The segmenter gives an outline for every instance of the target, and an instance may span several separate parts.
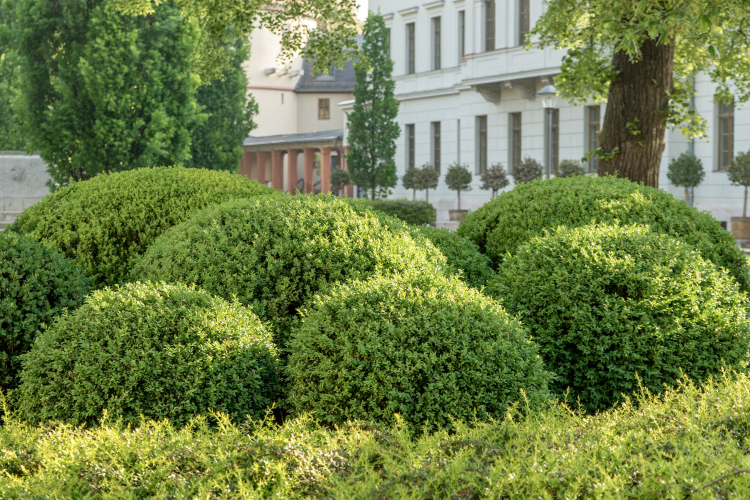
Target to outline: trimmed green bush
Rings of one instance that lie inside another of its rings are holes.
[[[454,278],[422,273],[373,278],[341,285],[322,298],[318,297],[293,336],[288,371],[290,381],[289,402],[297,412],[313,412],[318,422],[339,424],[355,419],[390,423],[397,412],[415,429],[427,426],[451,427],[451,417],[465,421],[502,418],[510,405],[521,399],[523,390],[531,408],[539,408],[548,398],[547,385],[551,378],[538,356],[537,347],[528,337],[524,328],[507,314],[498,303]]]
[[[100,290],[93,293],[76,312],[59,316],[55,324],[38,337],[32,349],[23,359],[22,383],[16,393],[19,412],[28,420],[34,422],[52,420],[91,425],[97,422],[106,410],[111,418],[135,425],[140,423],[142,415],[149,419],[167,419],[180,426],[196,415],[208,415],[211,410],[224,412],[241,422],[248,415],[259,419],[279,395],[279,371],[278,358],[270,336],[254,314],[246,308],[185,285],[130,283],[121,288]]]
[[[405,224],[395,219],[357,206],[333,196],[286,196],[264,197],[232,202],[204,210],[160,236],[135,266],[133,277],[142,280],[193,283],[212,293],[228,299],[235,297],[242,303],[252,306],[255,313],[274,330],[277,345],[284,350],[287,344],[288,332],[298,315],[297,310],[316,294],[335,284],[380,273],[399,273],[412,269],[431,272],[445,267],[445,258],[427,240],[416,244]]]
[[[455,232],[443,228],[439,229],[427,226],[421,226],[413,230],[430,240],[434,246],[438,248],[445,257],[452,272],[462,271],[460,279],[470,286],[477,288],[485,286],[494,276],[490,258],[480,252],[478,246],[466,238],[459,236]]]
[[[459,227],[458,234],[472,240],[492,259],[495,266],[499,265],[508,253],[514,254],[520,246],[547,229],[553,229],[559,226],[578,227],[597,222],[601,223],[640,224],[649,225],[653,231],[675,237],[695,247],[703,257],[729,272],[737,281],[743,291],[750,291],[750,266],[729,232],[721,228],[719,223],[709,213],[700,212],[662,190],[642,186],[625,179],[591,176],[573,176],[573,177],[542,180],[520,185],[486,204],[478,210],[469,214]]]
[[[91,282],[73,261],[35,241],[3,231],[0,235],[0,388],[6,390],[15,388],[19,384],[20,356],[28,351],[39,332],[64,310],[78,308],[91,289]]]
[[[124,282],[131,268],[133,259],[141,255],[162,232],[188,218],[191,213],[208,205],[234,199],[276,193],[273,189],[261,185],[244,177],[232,173],[177,167],[160,167],[139,169],[103,175],[59,189],[23,212],[9,228],[12,232],[24,234],[41,241],[76,261],[86,274],[92,277],[96,287]]]
[[[352,203],[360,204],[364,206],[384,213],[397,218],[409,224],[421,226],[433,222],[436,216],[435,209],[428,201],[413,201],[404,199],[388,200],[371,200],[362,198],[353,200]]]
[[[561,393],[569,387],[572,400],[580,397],[585,408],[592,411],[602,409],[622,400],[621,393],[628,394],[637,389],[636,372],[646,388],[655,393],[663,391],[665,384],[672,385],[684,374],[698,381],[719,373],[723,365],[739,370],[746,363],[750,345],[750,327],[747,321],[747,300],[734,281],[688,245],[669,236],[652,232],[646,227],[634,225],[625,227],[597,225],[570,229],[562,227],[552,234],[533,238],[504,262],[487,291],[502,300],[502,304],[528,328],[550,370],[557,374],[553,389]]]

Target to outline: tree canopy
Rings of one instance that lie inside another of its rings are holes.
[[[531,48],[532,37],[538,37],[542,46],[553,46],[567,51],[555,83],[560,94],[573,102],[608,101],[599,143],[602,147],[594,153],[599,157],[599,173],[612,173],[658,187],[659,164],[664,147],[665,126],[678,127],[687,137],[704,136],[707,132],[706,122],[691,105],[690,97],[694,92],[694,74],[704,71],[716,86],[715,99],[727,102],[746,102],[750,97],[750,6],[747,0],[640,0],[626,2],[620,0],[549,0],[527,43]]]

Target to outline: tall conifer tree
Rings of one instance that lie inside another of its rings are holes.
[[[348,157],[350,175],[354,183],[367,189],[372,199],[388,194],[388,189],[395,186],[397,179],[394,159],[396,146],[395,141],[400,134],[400,129],[395,120],[400,105],[394,96],[395,83],[391,78],[394,62],[390,59],[387,32],[382,15],[370,12],[365,24],[362,52],[354,65],[356,80],[354,91],[355,100],[353,112],[349,116],[349,128],[348,141],[350,149]]]

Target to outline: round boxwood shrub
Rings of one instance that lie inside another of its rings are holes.
[[[533,409],[548,401],[547,385],[551,377],[538,355],[538,349],[521,325],[507,314],[498,303],[466,285],[456,278],[422,273],[374,277],[366,281],[355,281],[332,289],[328,295],[317,298],[294,333],[288,368],[290,387],[288,401],[296,412],[313,412],[317,420],[331,424],[339,424],[351,419],[390,422],[396,412],[415,428],[429,426],[450,427],[451,417],[463,420],[502,418],[509,405],[522,399],[522,389]]]
[[[441,228],[435,228],[427,226],[421,226],[413,230],[429,239],[434,246],[445,256],[449,267],[452,272],[462,271],[461,280],[473,287],[478,288],[484,287],[494,275],[491,260],[481,252],[476,244],[466,238],[459,236],[456,232]]]
[[[185,220],[194,211],[215,203],[277,192],[241,176],[225,172],[177,167],[160,167],[139,169],[103,175],[59,189],[23,212],[10,227],[11,232],[24,234],[41,241],[76,261],[86,274],[92,277],[96,286],[110,285],[123,282],[131,269],[132,259],[142,254],[158,235],[167,229]]]
[[[78,308],[91,289],[91,282],[73,261],[33,240],[3,231],[0,235],[0,388],[7,390],[15,388],[19,384],[20,356],[28,351],[38,333],[66,308],[72,310]]]
[[[279,371],[278,358],[270,335],[251,311],[238,303],[231,303],[195,288],[181,285],[131,283],[119,288],[95,291],[76,312],[59,316],[53,326],[38,337],[32,349],[23,359],[22,384],[16,392],[19,412],[31,422],[50,420],[66,421],[76,424],[95,424],[106,409],[111,417],[136,426],[142,415],[153,420],[167,419],[180,426],[194,416],[209,414],[209,410],[222,411],[241,421],[246,415],[259,418],[279,395]]]
[[[287,196],[261,197],[210,207],[163,234],[135,265],[133,277],[142,280],[193,283],[212,293],[227,298],[236,297],[241,303],[250,305],[262,320],[273,328],[278,346],[285,350],[289,330],[297,316],[297,308],[330,285],[382,273],[397,273],[412,269],[433,271],[445,266],[445,258],[428,242],[415,243],[404,223],[386,215],[352,205],[333,196]]]
[[[506,309],[528,327],[547,365],[557,375],[552,389],[560,393],[569,388],[571,399],[580,398],[585,408],[592,411],[602,409],[622,400],[621,394],[637,390],[636,372],[645,387],[654,392],[663,392],[665,384],[672,385],[684,374],[699,381],[718,373],[722,366],[740,370],[747,359],[750,335],[746,314],[747,300],[733,280],[684,242],[637,225],[625,226],[592,225],[573,229],[561,227],[553,233],[532,238],[501,265],[496,279],[486,289],[500,299]]]
[[[750,291],[750,267],[731,235],[710,214],[698,211],[665,191],[642,186],[631,181],[610,176],[572,176],[572,177],[541,180],[519,185],[468,215],[459,227],[458,234],[474,241],[498,266],[508,253],[514,254],[519,247],[535,236],[541,235],[545,229],[553,229],[558,226],[577,227],[594,223],[611,223],[618,220],[621,225],[636,224],[649,225],[653,231],[675,237],[695,247],[703,257],[729,272],[737,281],[743,291]]]

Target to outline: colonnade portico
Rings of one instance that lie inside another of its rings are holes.
[[[343,131],[335,130],[322,132],[261,137],[249,137],[243,142],[244,155],[239,173],[266,185],[270,184],[275,189],[295,193],[298,189],[303,193],[316,193],[314,165],[316,152],[320,154],[320,193],[331,193],[330,177],[333,152],[338,158],[338,168],[347,168],[345,158],[348,148],[341,146]],[[347,186],[344,190],[344,196],[353,197],[353,186]],[[302,173],[298,169],[298,155],[303,154]],[[268,161],[270,157],[270,172],[268,172]],[[286,169],[283,167],[286,158]]]

